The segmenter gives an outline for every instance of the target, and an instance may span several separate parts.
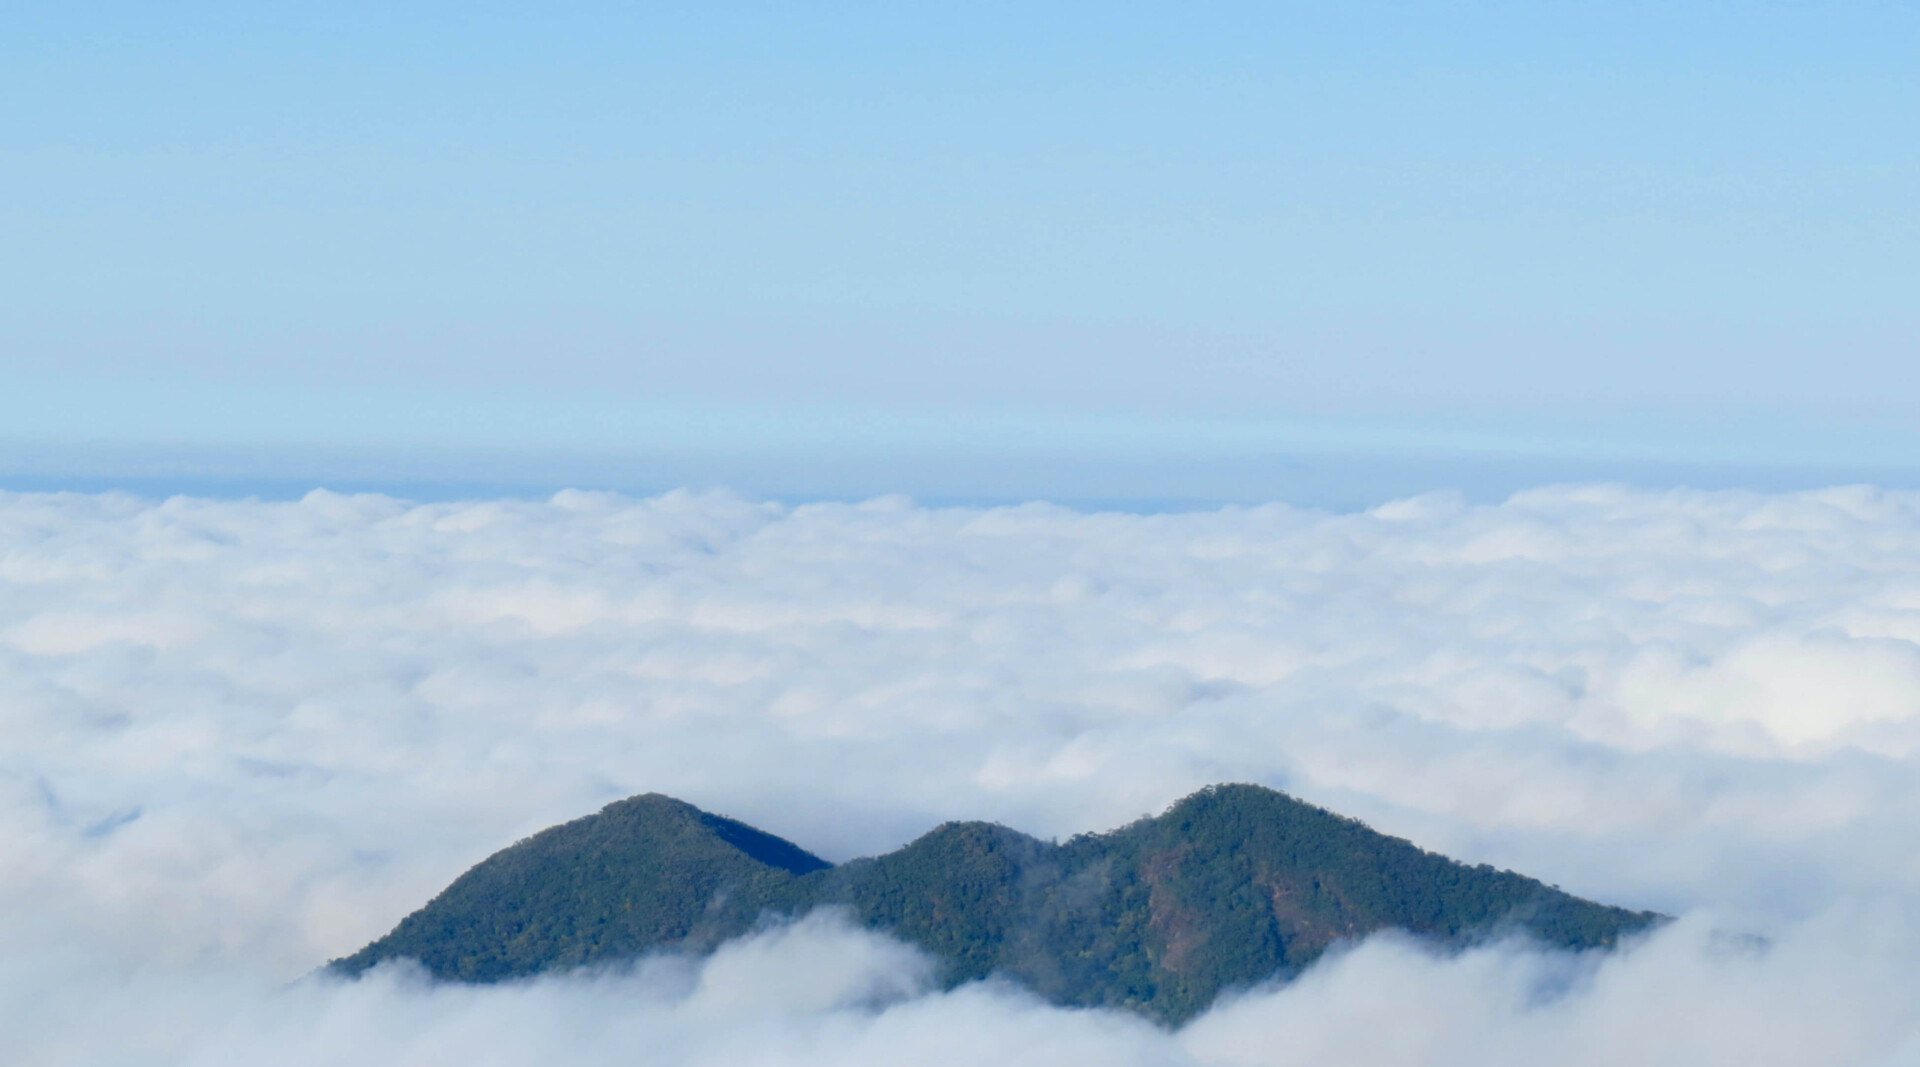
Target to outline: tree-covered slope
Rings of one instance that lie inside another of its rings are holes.
[[[774,889],[828,864],[789,842],[657,793],[609,804],[601,812],[545,830],[482,861],[384,937],[333,965],[336,970],[355,974],[386,958],[406,957],[418,960],[439,978],[490,981],[598,962],[625,959],[664,945],[710,946],[749,927]]]
[[[1604,947],[1659,918],[1584,901],[1512,872],[1466,866],[1269,789],[1231,784],[1201,791],[1157,817],[1057,845],[988,823],[947,823],[894,853],[832,867],[784,841],[658,795],[634,798],[528,839],[482,862],[388,935],[333,966],[352,974],[391,956],[412,956],[443,978],[484,981],[634,956],[654,948],[704,949],[748,929],[765,914],[796,915],[821,905],[842,905],[862,922],[918,945],[942,962],[949,984],[1005,973],[1058,1004],[1120,1006],[1176,1022],[1204,1008],[1222,990],[1296,972],[1337,941],[1395,927],[1451,944],[1511,927],[1567,949]]]

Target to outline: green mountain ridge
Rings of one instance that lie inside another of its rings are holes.
[[[1059,1005],[1121,1007],[1173,1024],[1192,1017],[1223,991],[1297,973],[1334,944],[1393,927],[1450,946],[1513,930],[1562,949],[1603,949],[1663,918],[1582,900],[1514,872],[1464,865],[1268,788],[1222,784],[1188,796],[1163,813],[1115,830],[1052,843],[984,821],[946,823],[892,853],[833,865],[780,838],[659,794],[636,796],[525,839],[479,863],[388,934],[329,967],[353,976],[387,959],[414,958],[441,980],[487,982],[625,960],[656,950],[705,952],[775,916],[798,916],[820,906],[842,906],[860,923],[917,945],[939,961],[948,986],[1001,973]]]

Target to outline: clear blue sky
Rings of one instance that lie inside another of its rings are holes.
[[[109,477],[164,449],[255,476],[299,449],[357,449],[381,470],[427,472],[429,453],[930,456],[961,466],[1035,455],[1494,455],[1605,476],[1610,462],[1876,473],[1920,467],[1920,6],[1901,3],[1664,3],[733,5],[466,5],[44,4],[0,16],[0,475]],[[604,477],[556,459],[532,482]],[[937,493],[936,480],[901,467],[894,488]]]

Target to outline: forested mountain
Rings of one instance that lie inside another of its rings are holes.
[[[496,853],[461,876],[426,906],[405,918],[392,932],[331,967],[353,974],[389,957],[412,957],[440,978],[485,982],[634,956],[662,946],[709,947],[750,927],[764,907],[799,877],[828,869],[829,864],[784,840],[656,793],[612,803],[598,813],[547,829]]]
[[[1223,989],[1295,973],[1336,941],[1395,927],[1451,945],[1511,927],[1567,949],[1606,947],[1660,917],[1587,902],[1512,872],[1463,865],[1275,791],[1247,784],[1210,787],[1179,802],[1161,816],[1054,844],[990,823],[947,823],[893,853],[834,866],[779,838],[657,794],[635,797],[530,837],[480,863],[387,935],[331,967],[354,975],[386,958],[413,957],[442,979],[488,981],[629,958],[654,949],[703,951],[773,915],[798,915],[820,905],[844,905],[861,922],[918,945],[940,961],[949,985],[998,973],[1019,979],[1056,1004],[1123,1007],[1176,1023],[1200,1011]]]

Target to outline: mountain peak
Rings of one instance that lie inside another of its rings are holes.
[[[739,932],[739,919],[728,902],[737,897],[757,901],[775,886],[831,865],[786,840],[662,794],[649,793],[610,803],[597,813],[544,830],[482,861],[384,937],[332,965],[335,970],[353,975],[387,958],[414,957],[438,977],[469,981],[490,981],[581,965],[627,959],[662,946],[708,947]]]
[[[1170,1022],[1197,1014],[1223,990],[1296,973],[1336,942],[1395,927],[1446,945],[1513,929],[1567,949],[1605,948],[1660,917],[1587,902],[1513,872],[1463,865],[1277,791],[1251,784],[1223,784],[1187,796],[1160,815],[1056,845],[992,822],[947,822],[892,853],[832,866],[791,842],[658,793],[637,796],[527,838],[473,868],[389,934],[331,966],[354,975],[386,958],[413,957],[442,979],[485,981],[626,959],[655,950],[702,951],[752,929],[766,915],[797,916],[823,904],[847,907],[860,922],[918,945],[940,961],[949,985],[1003,973],[1059,1004],[1124,1007]]]

